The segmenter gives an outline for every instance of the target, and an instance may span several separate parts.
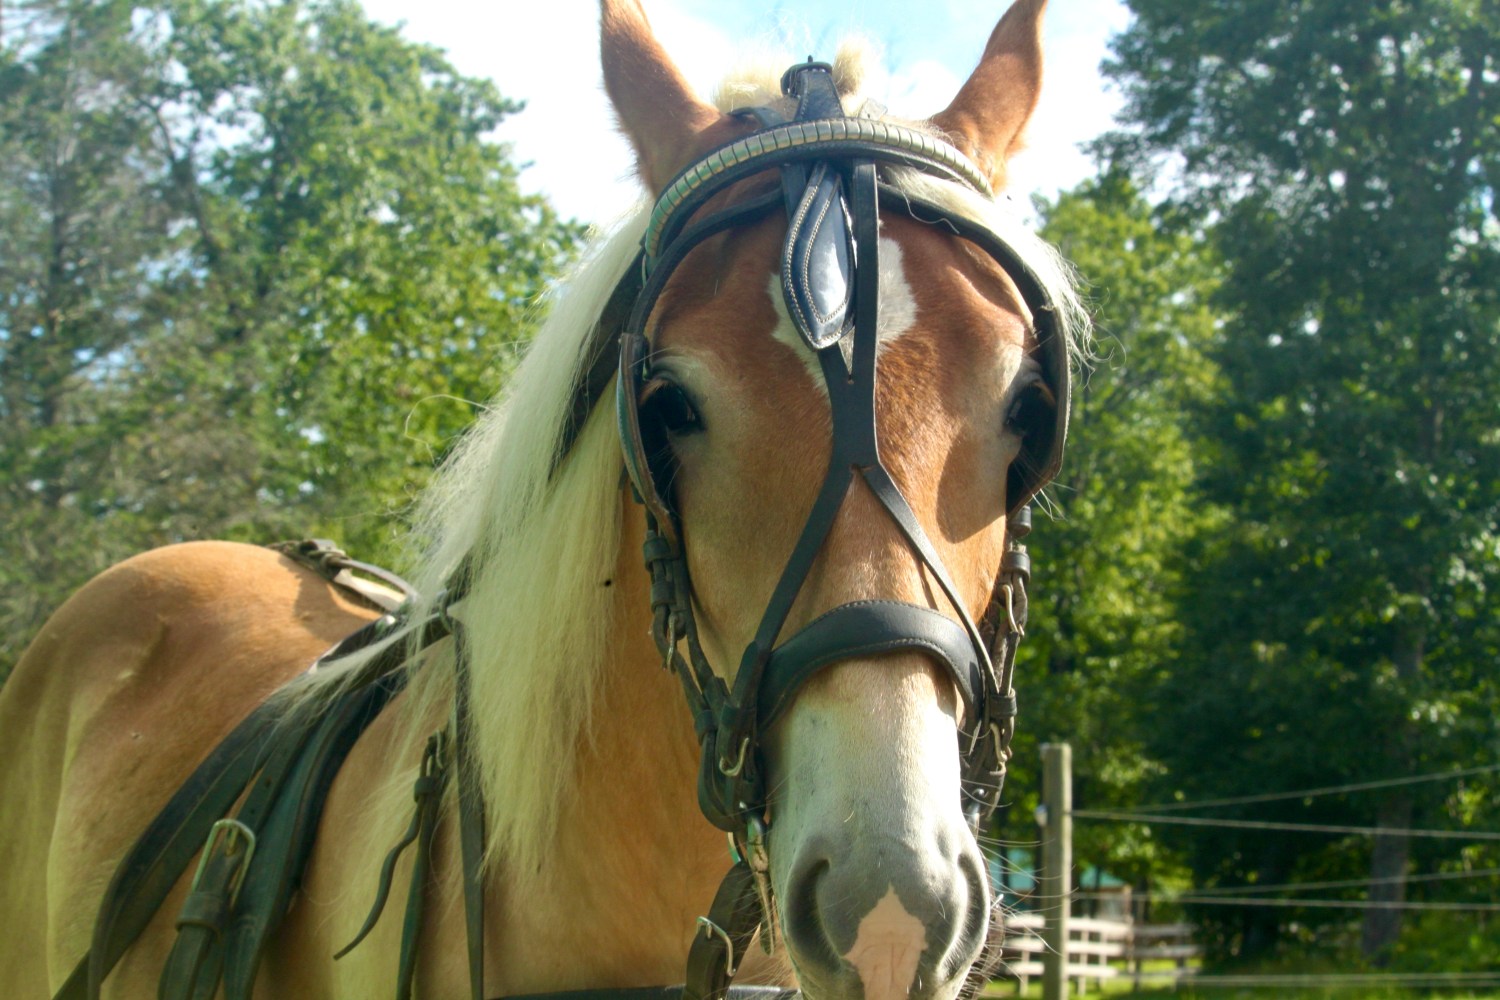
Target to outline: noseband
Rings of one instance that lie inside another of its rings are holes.
[[[1011,673],[1024,626],[1029,562],[1022,540],[1030,528],[1029,501],[1060,465],[1068,411],[1068,361],[1047,289],[1012,248],[986,227],[889,186],[879,175],[881,165],[921,171],[988,196],[987,183],[962,153],[928,134],[868,118],[845,116],[828,66],[810,62],[787,71],[782,89],[798,103],[793,119],[764,108],[747,112],[761,127],[690,166],[668,185],[651,214],[639,264],[614,295],[616,309],[631,301],[618,346],[616,408],[627,473],[646,514],[645,561],[651,577],[652,634],[665,662],[681,679],[702,749],[697,796],[706,818],[729,834],[739,862],[719,894],[734,896],[726,919],[704,918],[702,936],[728,977],[748,935],[763,921],[763,944],[772,932],[766,837],[767,794],[761,748],[764,735],[791,705],[802,686],[829,664],[900,650],[923,652],[945,669],[963,702],[968,731],[959,733],[964,811],[975,831],[997,806],[1017,710]],[[707,238],[754,221],[783,206],[790,221],[781,256],[781,280],[788,313],[818,360],[832,411],[832,450],[822,486],[730,686],[710,666],[699,641],[680,522],[669,489],[672,457],[666,429],[643,404],[651,367],[646,325],[674,270]],[[1038,353],[1057,404],[1054,419],[1031,431],[1006,483],[1008,525],[1006,550],[992,597],[989,636],[972,617],[908,502],[881,460],[876,423],[880,210],[942,225],[989,253],[1009,274],[1033,314]],[[898,601],[864,600],[837,606],[779,643],[787,617],[855,480],[862,480],[943,592],[958,621],[934,609]],[[707,203],[735,182],[770,169],[779,170],[781,185],[768,193],[703,216]],[[608,377],[609,350],[597,355],[588,383]],[[603,389],[590,385],[577,412],[586,413]]]

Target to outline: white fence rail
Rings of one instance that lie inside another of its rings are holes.
[[[1067,923],[1069,938],[1064,966],[1066,980],[1080,993],[1118,976],[1130,975],[1137,986],[1145,978],[1175,978],[1189,973],[1188,962],[1200,956],[1200,949],[1190,941],[1192,927],[1187,924],[1139,924],[1131,922],[1070,917]],[[1045,921],[1040,913],[1019,913],[1005,917],[1004,972],[1017,980],[1018,991],[1024,990],[1031,977],[1042,976],[1048,948],[1043,937]],[[1145,961],[1170,960],[1174,966],[1161,970],[1144,970]]]

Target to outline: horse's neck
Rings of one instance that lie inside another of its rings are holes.
[[[499,963],[512,971],[537,966],[519,951],[548,950],[551,938],[575,960],[567,975],[577,976],[580,984],[598,980],[600,970],[649,982],[680,981],[685,944],[696,914],[705,912],[729,863],[724,839],[701,817],[696,801],[697,746],[678,679],[663,668],[647,626],[649,582],[640,561],[641,531],[638,507],[627,511],[621,554],[613,581],[616,597],[608,666],[594,702],[591,727],[581,735],[574,791],[565,801],[560,828],[538,893],[504,893],[505,920],[520,934],[504,934],[518,951],[517,961]],[[588,927],[588,956],[577,956],[578,928]],[[592,979],[584,975],[587,966],[596,966]]]

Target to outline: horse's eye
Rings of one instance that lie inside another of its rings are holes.
[[[1005,418],[1006,430],[1023,437],[1031,430],[1040,426],[1042,421],[1050,419],[1056,407],[1056,398],[1046,383],[1038,380],[1020,388],[1015,394]]]
[[[687,392],[680,385],[660,377],[652,380],[643,391],[640,405],[643,417],[656,421],[669,433],[675,435],[686,435],[702,430],[702,422]]]

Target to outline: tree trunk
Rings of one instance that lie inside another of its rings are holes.
[[[1404,911],[1398,904],[1405,902],[1410,839],[1406,831],[1410,828],[1413,814],[1413,795],[1408,785],[1394,789],[1382,802],[1378,811],[1376,825],[1386,831],[1375,835],[1371,851],[1369,901],[1377,905],[1366,910],[1362,924],[1361,951],[1367,960],[1383,965],[1401,932]],[[1397,639],[1393,660],[1404,692],[1409,695],[1415,690],[1424,654],[1425,629],[1416,628],[1406,632]],[[1411,774],[1413,767],[1413,723],[1404,711],[1390,732],[1390,750],[1387,757],[1391,764],[1393,777]]]
[[[1376,825],[1394,832],[1380,834],[1375,837],[1371,853],[1369,901],[1383,905],[1366,910],[1363,922],[1361,945],[1363,956],[1382,966],[1400,935],[1404,911],[1396,905],[1405,901],[1410,839],[1404,831],[1410,827],[1413,810],[1412,795],[1408,789],[1397,789],[1381,804]]]

